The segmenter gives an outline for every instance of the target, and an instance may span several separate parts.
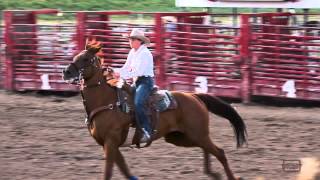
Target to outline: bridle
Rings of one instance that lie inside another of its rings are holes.
[[[78,67],[76,63],[72,62],[71,64],[70,62],[70,68],[74,68],[79,74],[79,76],[71,81],[71,84],[80,85],[81,85],[81,83],[84,79],[85,78],[84,75],[85,70],[90,67],[97,68],[95,69],[101,68],[101,61],[99,57],[95,56],[92,57],[92,58],[81,67]]]
[[[71,62],[70,64],[70,68],[74,68],[78,73],[79,71],[79,76],[76,78],[72,79],[72,82],[71,80],[70,84],[79,85],[80,83],[81,78],[82,80],[82,74],[83,74],[82,70],[80,70],[74,62]]]
[[[87,117],[85,121],[85,122],[90,130],[94,116],[103,111],[109,110],[113,110],[117,105],[117,103],[111,103],[107,105],[98,107],[92,110],[93,111],[88,111],[88,110],[85,98],[84,97],[83,91],[85,88],[89,88],[100,87],[100,85],[104,84],[108,85],[105,78],[100,79],[95,83],[88,85],[89,84],[84,84],[84,73],[87,67],[88,68],[90,66],[97,69],[101,69],[103,74],[104,71],[113,72],[113,70],[109,67],[102,69],[102,67],[100,58],[96,56],[93,56],[89,61],[89,63],[84,64],[82,68],[77,67],[76,63],[71,63],[70,67],[71,66],[73,66],[79,73],[79,77],[77,82],[82,88],[80,92],[83,100],[83,104],[87,113]],[[92,74],[89,78],[89,79],[92,78],[93,75]]]

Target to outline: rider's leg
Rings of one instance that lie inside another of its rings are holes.
[[[144,78],[146,79],[138,80],[136,83],[136,88],[134,101],[135,107],[136,117],[137,123],[140,128],[144,128],[151,136],[151,127],[150,123],[149,118],[146,113],[145,103],[149,97],[153,87],[153,79],[151,78]]]

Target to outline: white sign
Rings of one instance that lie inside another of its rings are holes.
[[[287,97],[292,98],[296,98],[296,94],[295,81],[293,80],[288,80],[283,84],[282,89],[282,91],[287,93],[286,96]]]
[[[245,8],[296,8],[309,9],[320,8],[320,1],[318,0],[306,0],[286,1],[282,1],[278,0],[276,1],[272,0],[268,1],[256,0],[255,1],[249,0],[218,0],[214,1],[206,0],[176,0],[176,6],[179,7],[224,7]]]
[[[198,86],[199,87],[195,87],[195,92],[198,93],[207,93],[208,91],[208,81],[206,77],[203,76],[199,76],[195,78],[195,82]]]
[[[41,76],[41,80],[42,84],[41,89],[46,90],[52,89],[51,88],[51,87],[49,83],[49,74],[44,74],[42,75]]]

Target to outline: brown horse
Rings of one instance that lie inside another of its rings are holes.
[[[127,179],[138,179],[131,174],[127,165],[119,149],[120,146],[125,142],[131,122],[131,118],[128,114],[121,112],[117,106],[117,96],[116,89],[108,84],[103,74],[104,72],[99,58],[96,54],[101,48],[100,44],[96,45],[89,44],[84,51],[75,56],[73,62],[63,71],[63,78],[66,80],[82,79],[83,84],[81,92],[87,114],[93,122],[88,126],[91,136],[103,147],[106,158],[105,165],[104,179],[111,179],[113,166],[115,162]],[[236,111],[228,104],[215,97],[205,94],[196,94],[177,92],[172,93],[178,104],[178,108],[160,113],[160,119],[157,125],[154,140],[164,137],[167,142],[178,146],[189,147],[199,147],[203,149],[204,155],[205,173],[215,178],[221,176],[217,173],[210,172],[210,154],[214,155],[222,164],[229,180],[240,179],[235,177],[229,166],[224,151],[212,142],[209,135],[209,111],[213,113],[229,120],[234,130],[238,147],[242,146],[246,141],[246,127],[242,119]]]

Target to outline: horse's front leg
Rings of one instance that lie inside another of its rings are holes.
[[[124,158],[119,149],[118,146],[114,145],[114,143],[105,143],[104,147],[105,159],[105,168],[104,179],[106,180],[110,180],[112,176],[112,173],[114,162],[117,164],[120,170],[125,177],[130,180],[138,180],[138,178],[132,175],[126,163]]]
[[[113,144],[115,143],[109,142],[105,142],[104,147],[104,153],[106,158],[105,159],[105,164],[104,179],[106,180],[110,180],[112,176],[112,172],[114,163],[116,159],[117,153],[117,147]]]
[[[139,179],[131,174],[129,169],[122,154],[118,148],[117,149],[117,155],[116,160],[115,160],[117,165],[122,173],[127,179],[132,180],[137,180]]]

